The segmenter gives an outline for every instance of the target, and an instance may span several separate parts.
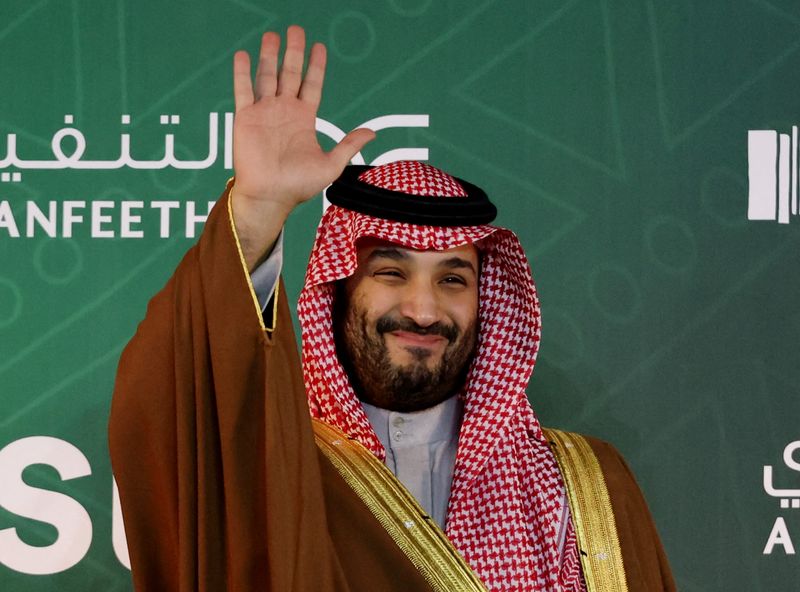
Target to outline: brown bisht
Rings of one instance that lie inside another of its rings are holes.
[[[383,465],[365,448],[317,421],[312,428],[285,292],[279,292],[273,331],[265,328],[234,234],[227,191],[211,214],[198,244],[189,250],[165,288],[150,302],[147,314],[120,360],[109,428],[112,462],[120,494],[136,592],[243,591],[475,591],[483,588],[443,536]],[[616,530],[621,568],[609,579],[599,567],[587,590],[675,590],[669,569],[646,505],[624,461],[608,444],[589,438],[592,454],[560,460],[568,471],[572,462],[576,488],[607,489],[607,504],[588,504],[581,513],[586,520],[587,545],[579,536],[585,566],[586,553],[607,541],[594,535],[597,526]],[[585,463],[597,464],[592,477]]]
[[[265,331],[243,265],[229,214],[227,193],[211,213],[199,243],[188,251],[167,285],[149,304],[147,314],[121,357],[110,418],[110,451],[122,505],[135,589],[139,592],[254,591],[432,590],[430,585],[315,444],[285,293],[280,292],[275,331]]]

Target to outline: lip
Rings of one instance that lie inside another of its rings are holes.
[[[401,344],[411,347],[418,347],[433,348],[447,341],[443,336],[437,335],[423,335],[416,333],[404,331],[394,331],[389,333],[391,335],[397,339]]]

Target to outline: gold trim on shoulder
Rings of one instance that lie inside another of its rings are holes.
[[[604,477],[599,462],[587,441],[579,434],[552,429],[543,429],[544,434],[551,446],[563,477],[579,548],[581,561],[588,592],[627,592],[628,588],[614,515]]]
[[[375,517],[432,588],[438,592],[486,592],[485,588],[441,530],[385,465],[363,446],[339,430],[330,426],[319,420],[312,420],[317,446]]]

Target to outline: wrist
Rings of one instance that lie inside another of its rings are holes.
[[[252,197],[238,191],[234,183],[230,193],[231,207],[234,225],[244,257],[251,271],[258,265],[272,248],[293,206],[278,198]]]
[[[249,193],[240,189],[235,179],[230,191],[230,197],[235,209],[239,210],[243,213],[253,214],[257,215],[263,213],[282,215],[286,218],[296,204],[294,204],[291,198],[278,192],[257,194],[258,193]]]

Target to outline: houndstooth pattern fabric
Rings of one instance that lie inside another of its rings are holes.
[[[467,192],[454,177],[428,164],[416,161],[399,161],[371,168],[359,175],[358,179],[370,185],[407,194],[411,197],[415,195],[431,197],[467,197]]]
[[[448,510],[446,534],[490,591],[555,591],[576,592],[585,590],[571,518],[562,506],[565,496],[560,471],[524,392],[534,367],[540,336],[539,303],[526,258],[517,237],[508,230],[487,225],[467,227],[433,227],[388,221],[330,206],[320,222],[298,308],[302,332],[304,376],[312,415],[343,430],[385,461],[385,453],[337,357],[334,342],[332,316],[336,281],[352,275],[357,264],[356,240],[367,235],[418,250],[443,250],[469,243],[475,244],[481,254],[479,334],[476,354],[471,365],[463,393],[464,413]],[[558,535],[565,525],[568,543],[559,551]]]

